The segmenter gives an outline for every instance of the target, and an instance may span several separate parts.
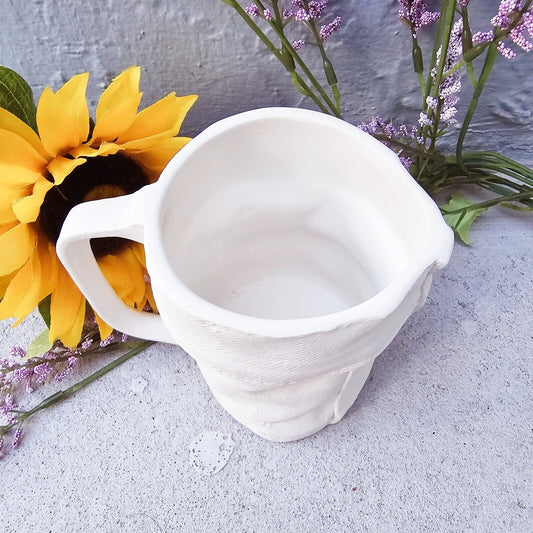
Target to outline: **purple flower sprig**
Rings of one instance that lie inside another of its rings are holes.
[[[460,167],[465,170],[463,159],[463,145],[482,92],[495,64],[497,55],[500,54],[509,59],[514,57],[514,52],[504,44],[504,39],[509,36],[513,42],[520,44],[525,51],[529,51],[528,46],[524,43],[525,39],[523,33],[527,30],[530,36],[533,36],[533,0],[501,0],[498,13],[491,21],[495,28],[492,40],[478,43],[477,48],[482,50],[487,49],[484,63],[479,77],[474,85],[474,92],[460,130],[456,147],[456,157]]]
[[[380,116],[373,116],[370,121],[358,124],[358,128],[370,134],[379,140],[394,152],[395,152],[406,169],[409,170],[416,159],[416,157],[424,147],[425,138],[420,135],[418,124],[409,126],[405,124],[397,126],[391,121],[387,121]]]
[[[509,39],[519,48],[526,52],[533,50],[533,43],[527,39],[533,37],[533,9],[530,8],[531,1],[515,0],[501,0],[499,7],[498,12],[490,21],[494,27],[495,31],[493,39],[502,34]],[[498,50],[502,56],[508,59],[514,59],[517,53],[505,43],[503,39],[498,42]]]
[[[25,350],[17,346],[11,348],[9,356],[0,360],[0,458],[4,456],[8,449],[7,437],[11,438],[10,448],[14,449],[19,446],[22,438],[24,422],[34,414],[66,398],[150,345],[151,342],[129,340],[126,335],[114,332],[106,339],[101,340],[96,325],[87,322],[80,344],[74,349],[66,348],[59,340],[46,352],[39,356],[27,358]],[[77,368],[82,360],[86,360],[97,354],[122,352],[126,350],[125,354],[79,382],[62,391],[56,392],[29,410],[21,410],[19,404],[19,396],[24,393],[32,393],[39,387],[55,382],[63,382]]]
[[[449,71],[463,56],[463,19],[459,18],[453,25],[449,37],[445,57],[441,58],[442,46],[437,50],[436,59],[436,65],[429,71],[432,82],[430,94],[426,97],[423,108],[419,117],[420,132],[425,139],[429,137],[433,146],[437,138],[447,127],[456,122],[455,116],[457,112],[456,106],[459,100],[459,95],[462,85],[460,72],[457,71],[450,75],[444,75],[443,72]]]
[[[309,30],[315,39],[315,44],[319,45],[325,41],[335,33],[339,28],[341,24],[341,17],[337,16],[330,22],[318,26],[317,22],[322,18],[328,7],[328,0],[291,0],[290,8],[285,8],[282,2],[275,0],[268,2],[264,0],[264,2],[259,1],[248,4],[244,11],[252,18],[261,18],[269,22],[277,22],[283,28],[291,22],[301,23]],[[306,42],[302,39],[296,39],[292,42],[296,44],[296,50],[300,49]],[[264,6],[269,3],[269,7]]]
[[[328,57],[324,46],[324,42],[337,32],[341,25],[342,19],[340,16],[336,16],[331,22],[319,25],[317,20],[322,19],[328,8],[328,0],[291,0],[293,6],[297,10],[284,10],[284,18],[303,23],[314,39],[314,43],[320,51],[324,73],[335,100],[337,114],[340,116],[341,97],[338,88],[338,83],[336,74],[332,63]],[[292,45],[295,50],[299,50],[305,41],[299,39],[292,42]]]
[[[440,12],[434,12],[428,11],[426,3],[422,0],[396,0],[401,7],[398,13],[399,19],[408,26],[411,32],[412,42],[412,58],[414,71],[417,73],[420,86],[423,92],[426,85],[424,78],[424,73],[423,56],[422,51],[418,43],[418,34],[423,27],[428,25],[440,18]]]
[[[517,57],[517,52],[509,46],[509,41],[525,53],[533,50],[533,13],[533,0],[501,0],[499,4],[498,13],[489,20],[494,29],[478,31],[472,34],[472,49],[466,50],[462,60],[452,70],[450,74],[466,65],[470,66],[473,60],[485,52],[490,45],[495,46],[500,55],[507,59],[513,59]]]
[[[237,0],[221,0],[236,11],[273,54],[283,65],[290,75],[293,83],[297,90],[304,95],[310,97],[323,112],[341,118],[340,92],[337,86],[337,80],[333,66],[326,53],[324,46],[324,41],[330,38],[340,27],[341,20],[338,16],[330,22],[319,26],[317,22],[325,15],[329,0],[291,0],[289,5],[288,0],[255,0],[243,8]],[[307,41],[299,36],[288,37],[287,28],[292,23],[305,25],[313,37],[314,43],[320,52],[324,71],[328,86],[323,86],[304,61],[299,52],[305,45]],[[280,41],[278,45],[274,44],[270,37],[260,28],[258,19],[265,21]]]
[[[396,0],[401,7],[398,13],[399,19],[407,25],[410,29],[414,38],[417,38],[420,30],[424,27],[439,19],[440,15],[440,12],[433,12],[428,10],[424,0]]]

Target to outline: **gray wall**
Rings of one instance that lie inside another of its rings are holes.
[[[143,104],[147,105],[173,89],[182,94],[197,93],[201,97],[185,123],[186,133],[193,135],[218,119],[251,108],[275,105],[313,107],[313,103],[302,99],[294,90],[281,66],[274,60],[232,10],[220,0],[96,0],[92,2],[77,0],[0,0],[2,26],[0,34],[0,63],[15,69],[30,82],[37,97],[46,84],[56,88],[72,75],[86,70],[91,72],[89,102],[94,106],[102,89],[112,77],[130,64],[140,64],[143,69],[141,84],[145,94]],[[330,53],[338,72],[344,103],[344,117],[357,124],[376,113],[413,122],[417,119],[418,92],[410,61],[410,43],[408,31],[397,19],[397,3],[393,0],[331,0],[331,12],[343,15],[343,27],[329,43]],[[468,146],[498,149],[532,164],[533,158],[528,152],[533,136],[530,124],[533,92],[532,54],[522,54],[513,63],[500,59],[473,125],[473,134],[467,141]],[[498,0],[471,0],[471,8],[476,10],[475,29],[488,29],[491,15],[497,10]]]

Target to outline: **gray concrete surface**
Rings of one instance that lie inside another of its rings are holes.
[[[525,532],[533,530],[532,316],[533,216],[496,210],[474,226],[472,248],[457,245],[449,267],[437,277],[426,306],[414,315],[378,360],[358,400],[340,423],[297,443],[277,444],[264,441],[235,422],[212,397],[193,361],[176,347],[157,344],[64,403],[40,414],[28,425],[21,448],[0,461],[0,531],[10,532],[315,532]],[[93,105],[110,77],[131,64],[141,64],[146,105],[173,89],[183,94],[197,92],[201,97],[184,126],[193,135],[215,120],[243,110],[266,105],[312,105],[301,100],[286,81],[280,67],[268,57],[222,1],[155,0],[150,2],[103,0],[99,2],[32,0],[23,3],[1,0],[0,62],[21,72],[39,93],[47,83],[55,88],[74,73],[91,70],[89,97]],[[404,29],[396,22],[394,2],[332,2],[335,11],[344,13],[345,28],[331,44],[346,103],[346,118],[356,123],[375,113],[411,118],[416,102],[416,86],[409,67],[409,48]],[[469,140],[471,146],[491,146],[532,165],[531,97],[533,90],[530,54],[511,64],[503,64],[488,88]],[[231,436],[234,451],[223,449],[224,469],[204,476],[191,461],[190,447],[209,440],[208,431]],[[0,354],[15,344],[27,345],[41,327],[37,316],[13,331],[1,322]],[[479,5],[478,29],[484,28],[499,2],[472,0]],[[101,363],[95,361],[80,372],[90,371]]]

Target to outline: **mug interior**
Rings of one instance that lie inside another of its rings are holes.
[[[197,139],[173,176],[163,204],[161,230],[166,255],[177,277],[197,296],[221,308],[252,317],[271,319],[300,319],[325,315],[349,309],[373,297],[396,279],[418,252],[425,235],[424,210],[407,173],[387,149],[366,134],[343,123],[314,121],[301,118],[279,118],[272,117],[248,121],[232,127],[221,134]]]

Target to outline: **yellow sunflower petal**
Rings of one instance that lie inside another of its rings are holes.
[[[3,298],[0,304],[0,320],[2,320],[15,316],[16,309],[31,287],[32,277],[32,266],[31,261],[27,261],[25,265],[20,269],[10,281],[7,287]]]
[[[86,311],[86,305],[85,298],[82,298],[78,309],[73,321],[70,329],[65,333],[59,336],[59,338],[66,347],[73,348],[77,346],[81,338],[84,322]],[[53,335],[50,331],[50,337]]]
[[[15,134],[23,139],[34,148],[34,150],[40,154],[43,158],[47,159],[51,158],[45,150],[40,139],[34,130],[28,125],[20,119],[8,111],[0,107],[0,130],[6,130]]]
[[[18,218],[16,221],[7,223],[0,224],[0,236],[7,232],[19,224]]]
[[[152,182],[156,181],[165,167],[173,156],[191,140],[187,137],[173,137],[143,151],[131,154],[131,157],[138,163],[139,163]]]
[[[104,275],[116,293],[125,303],[131,307],[142,308],[146,300],[144,297],[145,290],[144,271],[143,267],[136,256],[134,251],[129,247],[116,255],[107,255],[99,259],[98,263]]]
[[[84,158],[101,156],[112,155],[124,149],[119,145],[112,143],[104,142],[97,148],[93,148],[87,145],[81,145],[74,149],[69,152],[73,157],[78,158]]]
[[[34,222],[38,218],[41,206],[44,200],[45,195],[54,185],[42,176],[33,187],[32,194],[18,200],[13,203],[12,209],[18,220],[23,223],[29,223]]]
[[[100,334],[100,338],[103,340],[110,336],[113,331],[113,328],[103,321],[100,316],[95,313],[94,312]]]
[[[89,112],[86,99],[86,90],[89,77],[89,73],[83,73],[74,76],[59,89],[56,93],[56,98],[61,107],[67,111],[73,118],[77,126],[80,138],[82,142],[87,139],[89,132]]]
[[[133,96],[139,94],[139,86],[141,69],[137,66],[132,66],[125,70],[112,81],[102,94],[96,109],[96,122],[98,123],[104,114],[115,107],[120,106],[122,102],[128,100]]]
[[[157,305],[156,304],[151,285],[147,284],[146,287],[146,291],[145,295],[148,302],[153,311],[153,312],[158,313]]]
[[[6,167],[2,167],[2,163],[0,160],[0,186],[15,187],[24,187],[33,185],[41,175],[42,172],[30,171],[21,167],[11,166],[6,173]]]
[[[122,101],[102,114],[96,123],[91,140],[89,144],[97,143],[103,140],[112,141],[116,139],[124,130],[128,129],[134,120],[142,97],[142,93],[137,93]]]
[[[39,302],[51,293],[57,287],[57,279],[60,263],[55,250],[55,245],[42,236],[38,236],[38,246],[36,250],[41,267],[41,286],[39,294]]]
[[[31,194],[32,188],[31,186],[19,187],[12,187],[7,186],[3,187],[0,196],[0,225],[16,222],[17,218],[12,207],[14,201],[20,198],[23,198]]]
[[[98,259],[98,263],[105,277],[117,295],[122,299],[127,299],[127,298],[133,287],[133,283],[131,274],[125,261],[119,256],[111,255],[107,255]]]
[[[29,224],[18,224],[1,235],[0,236],[0,276],[9,274],[24,265],[34,250],[36,242],[36,236]]]
[[[4,297],[6,290],[10,283],[13,277],[12,275],[7,275],[9,276],[1,276],[0,279],[0,300]]]
[[[46,87],[41,95],[37,108],[37,123],[40,137],[45,148],[53,157],[65,153],[69,150],[77,146],[87,139],[85,134],[79,129],[77,117],[72,115],[68,110],[63,107],[62,98],[57,96],[49,87]]]
[[[85,299],[72,279],[62,265],[58,265],[57,276],[57,283],[55,289],[52,293],[50,311],[51,315],[50,336],[51,341],[59,338],[63,342],[68,338],[68,346],[75,345],[79,341],[83,324],[83,316],[80,323],[80,313],[85,314]],[[73,340],[77,333],[77,339]]]
[[[44,238],[38,240],[38,245],[29,262],[31,265],[31,282],[26,293],[20,301],[13,315],[18,319],[12,326],[18,325],[24,318],[34,310],[41,300],[49,294],[56,283],[57,270],[54,259],[55,255],[55,251],[52,245]]]
[[[143,281],[148,274],[146,267],[146,263],[145,250],[143,245],[139,243],[133,243],[131,248],[137,259],[143,267]],[[145,291],[144,298],[150,305],[153,311],[157,313],[157,306],[155,302],[151,285],[149,281],[147,283],[145,280]],[[142,304],[144,308],[144,306],[145,302]]]
[[[196,95],[177,97],[172,93],[142,111],[138,114],[130,127],[123,133],[119,137],[118,142],[123,145],[128,149],[132,149],[147,148],[162,139],[173,137],[178,133],[182,123],[187,113],[197,99]]]
[[[146,262],[145,249],[143,244],[135,242],[132,242],[130,246],[131,249],[137,259],[141,264],[143,267],[145,271],[146,269]]]
[[[0,129],[0,172],[3,182],[25,185],[34,182],[46,165],[48,161],[28,142],[17,134],[9,131]]]
[[[55,185],[60,185],[69,174],[77,167],[85,163],[86,159],[82,158],[78,158],[72,159],[60,156],[53,159],[48,166],[48,170],[53,176]]]
[[[132,282],[132,287],[128,295],[131,302],[129,305],[132,307],[134,303],[137,308],[143,308],[145,301],[145,289],[146,283],[144,279],[144,269],[135,252],[130,248],[128,248],[122,252],[119,257],[121,257],[129,270]]]

